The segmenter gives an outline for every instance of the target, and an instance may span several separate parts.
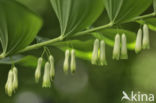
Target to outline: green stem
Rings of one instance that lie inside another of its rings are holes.
[[[155,12],[141,16],[136,17],[129,21],[129,22],[138,20],[143,19],[150,17],[156,16],[156,13]]]
[[[74,35],[74,36],[78,36],[86,34],[92,32],[100,30],[106,28],[113,26],[113,24],[115,23],[111,22],[110,23],[105,25],[93,28],[80,32],[79,32],[75,34]]]
[[[35,49],[37,49],[43,46],[45,46],[55,42],[63,40],[63,37],[61,36],[58,37],[53,39],[43,42],[29,46],[28,46],[25,48],[19,51],[18,53],[20,53],[28,51]]]

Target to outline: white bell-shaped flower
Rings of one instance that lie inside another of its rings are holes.
[[[50,89],[51,85],[50,74],[50,66],[49,62],[46,62],[44,70],[43,80],[42,87],[45,88],[49,87]]]
[[[55,74],[54,59],[52,55],[49,56],[50,68],[50,77],[53,81],[54,80]]]
[[[147,25],[148,24],[144,24],[143,29],[143,49],[150,49],[150,45],[149,34],[149,29]]]
[[[65,53],[65,58],[63,67],[63,71],[67,74],[68,73],[69,65],[69,60],[70,54],[69,50],[66,50]]]
[[[93,50],[91,62],[93,64],[97,64],[98,60],[98,56],[99,44],[99,40],[97,39],[94,41]]]
[[[119,60],[120,56],[120,35],[118,33],[115,37],[115,40],[113,52],[113,59]]]
[[[122,34],[122,39],[121,52],[121,59],[128,59],[128,54],[127,51],[128,53],[127,48],[127,42],[126,35],[124,34]]]
[[[135,52],[138,53],[142,50],[142,30],[140,28],[137,33],[136,42],[135,48]]]
[[[71,73],[74,73],[76,70],[76,63],[75,54],[75,50],[73,48],[71,51],[71,61],[70,65]]]
[[[13,83],[13,78],[14,78],[12,69],[11,69],[8,74],[8,78],[5,86],[5,90],[8,95],[8,96],[12,96],[14,90]]]
[[[18,71],[16,67],[13,67],[13,87],[15,91],[18,87]]]
[[[35,73],[35,81],[38,83],[41,76],[41,71],[43,58],[41,57],[38,59],[37,66]]]
[[[105,47],[105,43],[103,39],[100,43],[100,59],[99,57],[100,61],[100,65],[102,65],[100,66],[107,65],[106,54]]]

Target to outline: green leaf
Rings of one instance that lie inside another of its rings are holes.
[[[108,44],[108,45],[113,47],[114,45],[114,39],[117,33],[119,33],[121,36],[124,32],[127,37],[127,48],[131,50],[133,50],[135,46],[136,34],[136,33],[126,30],[122,29],[105,29],[103,30],[98,33],[93,33],[92,35],[97,38],[101,40],[105,40],[106,44]]]
[[[75,52],[76,52],[76,56],[82,59],[89,60],[91,59],[92,51],[93,48],[92,47],[94,40],[95,39],[93,39],[84,41],[78,40],[70,40],[62,42],[59,42],[51,45],[55,46],[63,51],[66,51],[64,50],[68,49],[70,50],[74,48]]]
[[[54,10],[55,11],[59,21],[60,22],[61,34],[65,34],[67,35],[72,34],[85,29],[90,26],[95,22],[102,12],[104,7],[103,0],[51,0],[52,5]]]
[[[0,59],[0,64],[10,64],[17,63],[23,59],[25,57],[22,55],[15,55],[11,57],[7,57],[3,59]]]
[[[36,68],[38,59],[37,57],[31,55],[27,55],[29,56],[26,56],[18,62],[16,63],[23,66],[28,67]]]
[[[108,15],[110,19],[110,21],[114,21],[115,19],[118,15],[122,6],[123,2],[123,0],[104,0],[104,2]]]
[[[105,6],[110,19],[110,21],[112,21],[116,23],[120,23],[127,22],[133,18],[140,15],[141,14],[152,4],[152,0],[104,0],[105,2]]]
[[[15,56],[7,57],[5,58],[0,60],[0,64],[11,64],[9,65],[16,63],[14,64],[19,64],[23,66],[34,67],[37,65],[37,58],[33,56],[29,55],[28,56],[20,55],[13,55]]]
[[[147,24],[150,29],[154,31],[156,31],[156,18],[147,18],[149,19],[139,20],[137,21],[138,23],[143,24]]]
[[[156,12],[156,0],[153,0],[153,7],[155,14]]]
[[[17,52],[25,47],[31,43],[34,39],[40,29],[42,25],[42,20],[36,15],[31,11],[22,5],[15,1],[11,0],[0,0],[0,38],[3,51],[3,56],[10,55],[11,55]]]

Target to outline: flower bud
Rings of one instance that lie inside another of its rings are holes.
[[[71,61],[70,68],[72,73],[74,73],[76,70],[76,63],[75,54],[75,50],[72,49],[71,54]]]
[[[113,59],[119,60],[120,54],[120,35],[118,33],[115,37],[115,40],[113,52]]]
[[[8,74],[8,79],[5,86],[5,90],[8,95],[8,96],[12,96],[13,90],[14,92],[13,83],[13,71],[11,69]]]
[[[103,39],[100,43],[100,59],[99,57],[100,61],[100,65],[102,65],[100,66],[107,65],[106,55],[105,48],[105,43]]]
[[[63,70],[66,74],[68,72],[69,66],[69,54],[70,54],[69,50],[66,50],[65,54],[65,58],[63,68]]]
[[[41,76],[41,70],[43,58],[41,56],[38,60],[37,67],[35,73],[35,79],[36,83],[38,83]]]
[[[142,30],[140,29],[139,28],[136,39],[135,52],[138,53],[142,50]]]
[[[49,56],[50,68],[50,77],[53,81],[54,80],[55,74],[54,61],[54,59],[52,55]]]
[[[145,24],[144,23],[143,30],[143,49],[150,49],[150,45],[149,34],[149,29],[147,25]]]
[[[126,35],[124,34],[122,34],[122,40],[121,53],[121,59],[128,59],[127,48],[127,42]]]
[[[49,62],[46,62],[44,70],[43,80],[42,87],[45,88],[49,87],[50,89],[51,86],[50,75],[49,71],[50,73],[50,66]]]
[[[16,67],[13,67],[13,86],[14,90],[18,88],[18,71]]]
[[[98,54],[99,44],[99,40],[97,39],[94,41],[93,50],[91,62],[93,64],[97,64],[98,60]]]

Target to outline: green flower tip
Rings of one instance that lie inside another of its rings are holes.
[[[113,59],[115,60],[119,60],[120,56],[120,35],[118,33],[115,37],[115,40],[113,52]]]

